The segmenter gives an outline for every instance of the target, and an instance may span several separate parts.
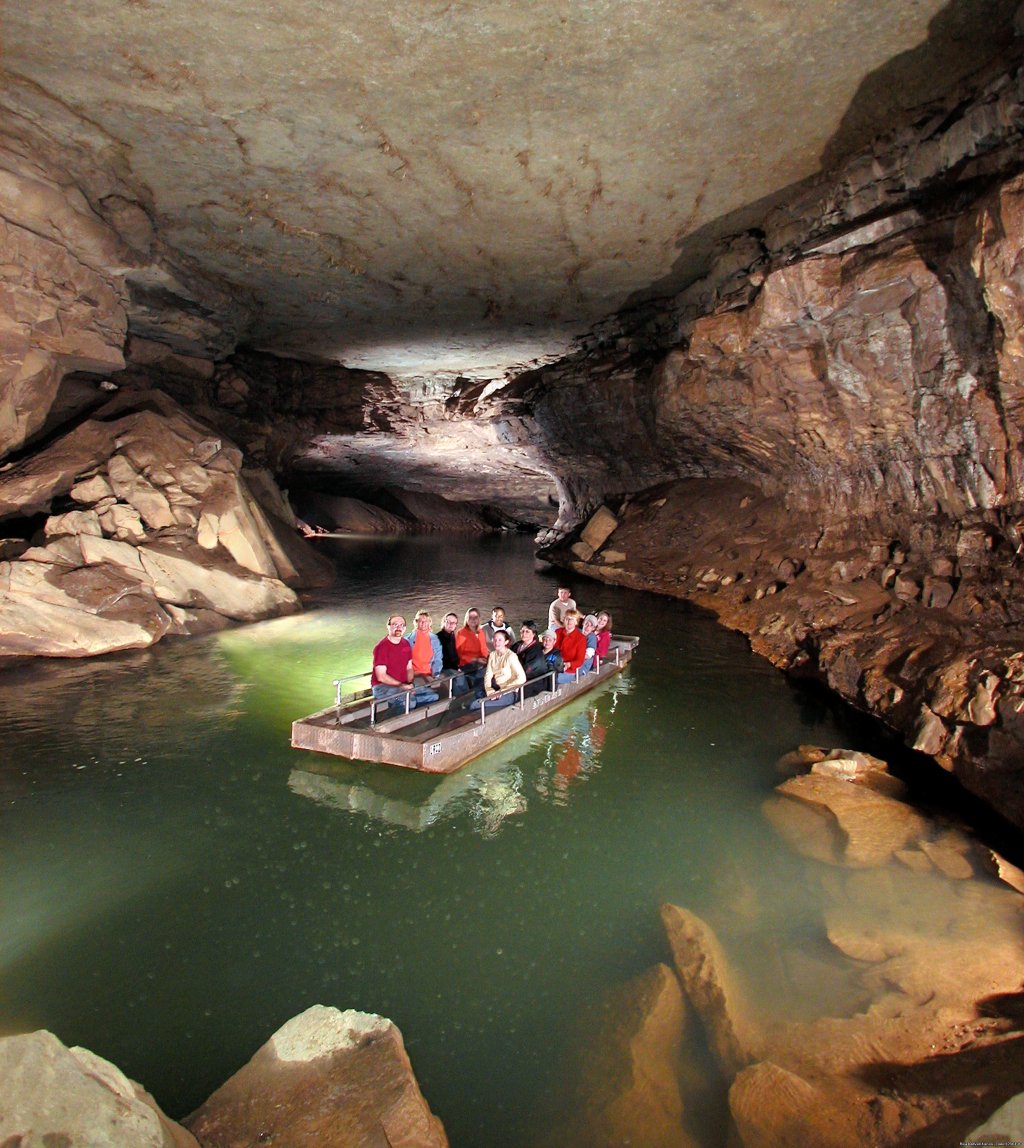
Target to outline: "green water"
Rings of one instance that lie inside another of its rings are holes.
[[[642,636],[632,667],[599,695],[561,711],[447,779],[337,761],[289,748],[290,721],[331,702],[333,677],[363,671],[391,610],[432,609],[436,629],[445,610],[502,604],[512,620],[544,616],[558,578],[535,570],[528,540],[426,539],[335,543],[339,582],[303,615],[97,661],[34,667],[0,676],[3,747],[0,773],[0,1032],[48,1028],[66,1043],[86,1045],[144,1083],[171,1115],[184,1116],[234,1071],[287,1019],[315,1003],[385,1014],[399,1025],[423,1090],[456,1147],[532,1144],[545,1135],[566,1099],[583,1023],[609,989],[668,956],[657,907],[671,900],[707,917],[730,941],[737,959],[757,968],[765,936],[739,928],[752,897],[761,923],[797,939],[813,928],[801,863],[782,845],[758,810],[778,778],[774,761],[800,742],[847,746],[866,737],[749,653],[744,641],[679,603],[580,582],[575,591],[581,606],[610,608],[618,631]],[[786,998],[785,1009],[815,1011],[818,1001]]]

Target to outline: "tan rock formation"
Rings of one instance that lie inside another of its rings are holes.
[[[46,544],[28,549],[18,559],[0,564],[0,657],[16,655],[77,656],[149,645],[168,632],[185,633],[209,629],[211,615],[247,622],[299,608],[293,587],[324,577],[291,527],[279,520],[283,502],[262,476],[255,485],[269,505],[264,510],[242,476],[239,453],[185,414],[166,395],[137,396],[135,410],[127,398],[119,398],[44,451],[0,475],[0,503],[45,506],[68,497],[81,508],[51,515],[45,524]]]
[[[715,1122],[715,1095],[721,1093],[721,1082],[710,1073],[700,1057],[697,1019],[685,999],[675,972],[661,964],[611,991],[602,1002],[599,1022],[583,1034],[576,1049],[580,1063],[569,1070],[579,1077],[577,1085],[568,1091],[563,1122],[541,1142],[554,1148],[606,1148],[632,1142],[655,1148],[694,1148],[707,1143],[707,1126]]]
[[[196,1139],[181,1126],[168,1119],[149,1095],[111,1063],[82,1048],[67,1048],[50,1032],[42,1031],[0,1038],[0,1141],[6,1145],[59,1145],[68,1148],[199,1148]]]
[[[740,1069],[758,1058],[761,1036],[755,1019],[716,936],[706,923],[689,911],[678,906],[666,904],[661,907],[661,915],[673,954],[675,966],[688,999],[699,1017],[706,1033],[708,1042],[725,1077],[730,1080]]]
[[[813,773],[786,781],[776,789],[781,796],[810,806],[834,823],[836,831],[836,862],[852,866],[874,866],[889,860],[897,850],[922,838],[927,832],[927,821],[908,805],[844,778]],[[771,812],[773,805],[768,806],[768,817],[785,832],[789,824],[784,815],[776,818]],[[800,851],[805,844],[801,837],[786,834],[788,842]],[[825,859],[815,852],[816,859]]]
[[[294,1148],[321,1148],[325,1145],[356,1148],[378,1143],[397,1148],[445,1148],[448,1142],[440,1121],[431,1113],[417,1085],[398,1029],[384,1017],[316,1005],[286,1023],[249,1061],[184,1122],[205,1148],[235,1148],[268,1140],[286,1142]]]

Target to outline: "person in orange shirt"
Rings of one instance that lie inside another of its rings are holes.
[[[442,666],[442,652],[440,640],[431,630],[432,618],[426,610],[420,609],[415,616],[413,633],[405,637],[412,649],[413,681],[416,686],[426,686],[440,674]]]
[[[467,688],[474,690],[482,686],[484,670],[489,653],[485,635],[480,626],[480,611],[472,606],[465,612],[465,625],[456,632],[455,640],[460,662],[460,669],[466,680]]]

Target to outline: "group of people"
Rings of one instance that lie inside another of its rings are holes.
[[[532,618],[521,622],[518,640],[506,621],[504,607],[494,606],[486,623],[475,606],[466,610],[461,627],[457,613],[447,612],[437,633],[432,631],[432,616],[424,609],[416,613],[412,633],[406,633],[406,617],[396,613],[389,616],[386,636],[374,647],[372,658],[372,694],[378,700],[392,699],[390,707],[397,711],[409,708],[439,700],[437,687],[442,679],[451,678],[452,706],[480,709],[490,712],[515,702],[519,686],[527,686],[525,696],[572,681],[598,667],[608,653],[612,635],[612,618],[606,610],[584,615],[577,608],[568,586],[560,586],[548,612],[547,626],[542,630]]]

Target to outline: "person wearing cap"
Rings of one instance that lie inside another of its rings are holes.
[[[557,683],[557,677],[563,670],[563,659],[558,647],[558,634],[555,630],[549,629],[540,637],[545,661],[544,673],[557,675],[545,683],[545,688],[553,690]]]
[[[586,640],[587,652],[580,670],[581,676],[595,669],[597,652],[598,636],[597,632],[598,620],[595,614],[587,614],[583,619],[581,629]]]

